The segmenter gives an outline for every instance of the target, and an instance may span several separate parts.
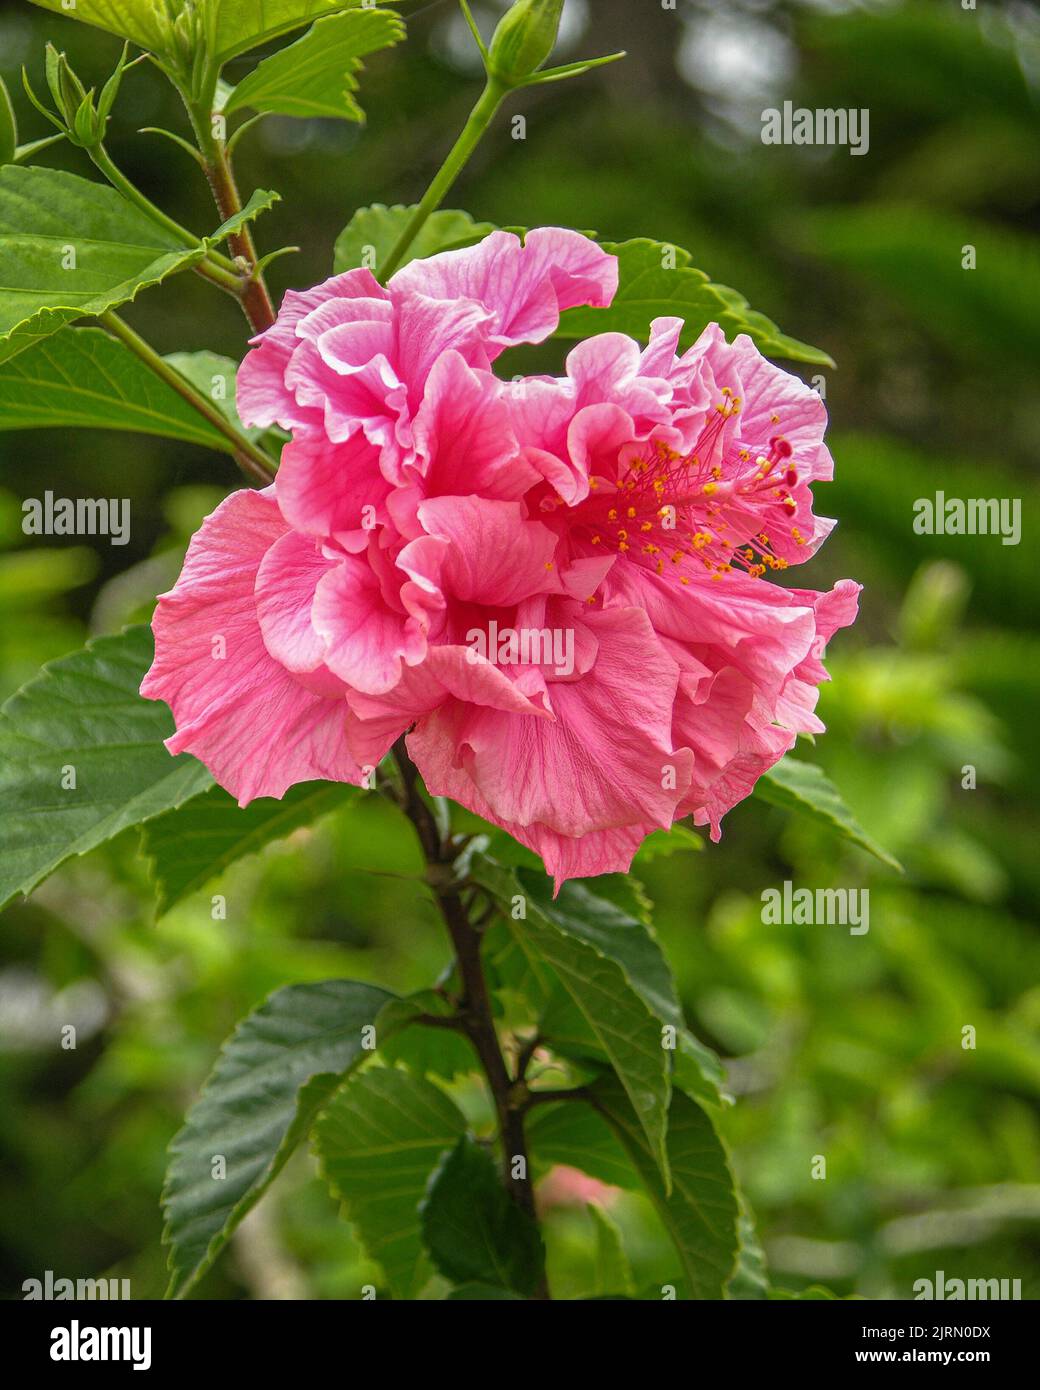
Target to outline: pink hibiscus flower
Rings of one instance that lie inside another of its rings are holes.
[[[430,792],[451,797],[535,849],[557,880],[624,869],[648,832],[688,815],[718,838],[721,818],[804,733],[823,729],[814,712],[825,641],[855,618],[859,586],[844,580],[827,594],[781,587],[768,576],[812,555],[834,524],[812,515],[811,483],[832,476],[819,395],[763,359],[746,336],[730,345],[714,324],[680,357],[680,319],[656,320],[646,349],[620,333],[599,334],[570,352],[564,377],[499,381],[490,366],[506,346],[548,338],[566,307],[609,304],[617,285],[617,261],[578,233],[542,228],[521,241],[507,233],[406,266],[383,288],[366,270],[347,272],[304,294],[292,293],[241,368],[237,403],[247,424],[279,424],[293,432],[273,487],[230,495],[193,538],[180,579],[155,612],[156,657],[141,692],[169,703],[178,726],[167,747],[196,755],[243,804],[315,777],[359,783],[402,733]]]

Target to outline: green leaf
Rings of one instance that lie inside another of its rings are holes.
[[[678,316],[686,321],[679,340],[682,348],[690,346],[710,322],[718,322],[729,337],[745,331],[764,353],[833,366],[832,358],[820,350],[783,335],[768,318],[749,309],[746,301],[735,291],[710,281],[706,274],[692,265],[689,251],[644,237],[621,243],[603,243],[603,249],[619,257],[619,288],[611,306],[604,308],[575,307],[563,313],[555,337],[577,340],[604,331],[618,331],[644,341],[656,317]]]
[[[0,165],[10,163],[15,159],[18,148],[17,127],[15,115],[8,90],[0,76]]]
[[[151,631],[143,626],[90,642],[83,650],[50,663],[0,709],[0,813],[6,830],[0,858],[0,906],[19,893],[27,893],[71,856],[85,853],[127,828],[177,806],[213,784],[207,769],[187,755],[172,757],[162,744],[173,732],[172,715],[163,703],[143,699],[137,691],[154,654]],[[75,788],[62,789],[63,768],[75,768]]]
[[[171,1279],[167,1296],[182,1297],[211,1264],[239,1222],[264,1193],[347,1072],[367,1054],[363,1049],[363,1029],[372,1024],[389,996],[385,990],[352,981],[334,980],[282,988],[240,1023],[224,1047],[202,1092],[170,1147],[171,1157],[163,1197]]]
[[[337,239],[334,254],[334,269],[337,274],[366,264],[375,273],[394,247],[415,210],[414,206],[376,204],[357,210]],[[453,210],[438,210],[427,219],[402,261],[402,265],[416,259],[424,259],[439,252],[471,245],[496,229],[492,223],[475,222],[467,212]]]
[[[205,245],[210,246],[218,244],[244,227],[281,200],[280,195],[276,192],[260,189],[256,189],[243,207],[219,226],[217,230],[205,239]]]
[[[357,789],[342,783],[314,782],[295,785],[280,800],[259,797],[243,809],[224,789],[215,786],[181,806],[149,821],[142,831],[142,848],[151,863],[152,875],[158,890],[157,916],[163,916],[171,907],[202,887],[236,861],[254,853],[350,801]]]
[[[679,853],[689,851],[704,851],[704,839],[693,830],[681,823],[676,823],[669,830],[655,829],[643,842],[632,863],[638,865],[661,858],[667,858]]]
[[[121,343],[99,328],[67,328],[35,344],[5,364],[0,373],[0,430],[35,428],[102,428],[158,435],[224,451],[231,447],[226,438]],[[234,363],[211,354],[199,354],[230,369],[231,399],[228,403],[233,410]],[[166,359],[179,368],[189,354]]]
[[[31,0],[39,7],[103,29],[155,52],[163,52],[168,39],[167,26],[161,1],[151,0],[75,0],[75,5],[70,7],[67,0]]]
[[[361,8],[366,0],[220,0],[216,6],[215,54],[221,64],[234,55],[253,49],[322,17],[341,11]]]
[[[451,1081],[455,1076],[476,1071],[478,1064],[474,1049],[466,1037],[456,1030],[424,1024],[419,1021],[423,1016],[446,1017],[454,1011],[446,998],[435,990],[428,989],[392,1001],[378,1020],[380,1039],[380,1056],[388,1063],[403,1062],[409,1070],[421,1076],[432,1075]]]
[[[431,1274],[422,1245],[420,1207],[432,1174],[446,1151],[454,1148],[467,1129],[464,1116],[442,1090],[428,1082],[392,1067],[372,1067],[349,1079],[330,1101],[314,1129],[314,1147],[333,1195],[344,1204],[344,1214],[356,1228],[368,1254],[381,1265],[394,1298],[412,1299]]]
[[[514,946],[529,968],[533,990],[552,1005],[554,991],[576,1016],[594,1049],[608,1060],[626,1089],[663,1173],[667,1176],[665,1138],[670,1090],[670,1068],[659,1021],[646,999],[651,998],[670,1011],[666,995],[667,986],[653,957],[659,950],[638,923],[645,940],[637,938],[633,924],[605,904],[584,918],[588,890],[569,895],[562,909],[546,912],[543,906],[546,890],[529,888],[529,880],[478,856],[471,867],[471,876],[503,905],[506,924]],[[555,1028],[552,1011],[542,1020],[548,1042],[567,1043],[565,1008],[562,1028]],[[518,895],[526,901],[526,920],[513,920],[510,905]],[[618,941],[612,939],[607,922],[617,925]],[[639,972],[639,988],[630,980]]]
[[[98,315],[134,299],[140,291],[201,260],[206,247],[187,248],[123,199],[115,190],[59,170],[8,165],[0,169],[0,363],[79,317]]]
[[[586,1208],[594,1228],[596,1241],[595,1265],[596,1279],[594,1294],[600,1297],[617,1295],[632,1297],[636,1292],[631,1266],[623,1246],[620,1230],[613,1218],[601,1207],[593,1203],[587,1203]]]
[[[521,868],[516,870],[516,877],[529,903],[536,904],[538,912],[563,933],[582,941],[621,967],[628,983],[660,1022],[682,1026],[682,1014],[671,973],[657,940],[643,922],[595,892],[595,881],[567,881],[554,899],[549,878]]]
[[[676,1029],[676,1047],[672,1052],[675,1083],[694,1097],[716,1104],[725,1098],[723,1069],[717,1055],[691,1035],[685,1025],[670,969],[657,941],[645,921],[624,910],[619,903],[599,895],[600,886],[613,893],[615,877],[619,878],[622,885],[633,882],[629,876],[612,876],[588,881],[568,881],[554,900],[546,877],[518,868],[516,876],[526,894],[537,903],[541,913],[562,930],[585,942],[620,966],[630,987],[637,993],[657,1020]]]
[[[736,1268],[726,1287],[726,1297],[733,1300],[759,1301],[769,1297],[769,1283],[765,1256],[758,1238],[753,1217],[745,1199],[738,1197],[740,1212],[738,1223],[739,1250]]]
[[[492,1155],[467,1136],[462,1138],[438,1167],[422,1209],[423,1240],[438,1269],[455,1283],[484,1283],[528,1296],[536,1290],[544,1268],[544,1250],[537,1225],[506,1193]]]
[[[666,1194],[647,1141],[617,1080],[604,1075],[591,1088],[593,1103],[609,1124],[641,1176],[646,1191],[674,1245],[680,1260],[687,1299],[720,1299],[735,1269],[738,1252],[738,1202],[727,1156],[709,1116],[701,1107],[681,1093],[674,1094],[669,1118],[668,1147],[673,1189]]]
[[[860,825],[844,802],[839,791],[819,767],[787,756],[775,765],[760,778],[754,789],[754,796],[770,804],[801,813],[837,832],[840,836],[872,854],[882,862],[902,873],[902,865],[869,835]]]
[[[405,36],[405,24],[393,11],[382,9],[350,10],[318,20],[305,36],[263,61],[237,85],[226,101],[224,109],[226,114],[244,108],[296,117],[335,117],[363,123],[364,113],[352,94],[358,90],[362,57],[400,42]]]
[[[588,1104],[569,1100],[563,1102],[540,1105],[533,1110],[526,1122],[526,1135],[533,1162],[542,1173],[555,1164],[570,1166],[604,1183],[628,1190],[637,1190],[642,1186],[640,1176],[624,1149],[602,1116]]]

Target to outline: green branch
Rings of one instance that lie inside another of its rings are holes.
[[[99,316],[102,327],[126,346],[162,380],[195,409],[229,441],[229,450],[250,480],[266,485],[274,478],[277,466],[274,460],[245,434],[210,400],[166,361],[116,314],[110,311]]]

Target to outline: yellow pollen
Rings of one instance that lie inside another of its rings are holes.
[[[633,507],[629,507],[626,514],[629,519],[634,519],[637,515],[637,510]]]

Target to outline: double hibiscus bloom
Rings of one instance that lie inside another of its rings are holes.
[[[536,850],[557,880],[625,869],[648,832],[688,815],[718,838],[720,819],[793,744],[797,733],[822,730],[814,712],[824,643],[855,617],[859,585],[843,580],[827,594],[779,586],[771,575],[814,554],[834,523],[812,516],[811,483],[832,477],[820,396],[764,359],[746,336],[729,345],[715,324],[679,356],[680,319],[656,319],[645,349],[624,334],[602,333],[573,348],[563,377],[500,381],[491,365],[508,346],[549,338],[567,307],[609,305],[617,287],[617,260],[579,233],[548,227],[518,238],[497,231],[475,246],[410,263],[382,287],[367,270],[353,270],[285,299],[276,324],[258,338],[239,371],[238,408],[245,423],[291,431],[274,485],[229,495],[194,536],[176,587],[160,599],[154,620],[156,655],[141,692],[170,704],[177,728],[167,747],[197,756],[242,804],[314,778],[361,783],[402,733],[430,792],[452,798]]]

